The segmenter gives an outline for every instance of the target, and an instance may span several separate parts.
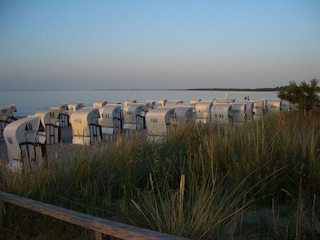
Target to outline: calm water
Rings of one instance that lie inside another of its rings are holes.
[[[63,102],[66,103],[71,103],[77,101],[83,102],[85,106],[91,106],[95,101],[102,100],[123,102],[129,99],[136,99],[137,101],[152,100],[157,100],[160,98],[167,98],[168,100],[172,100],[176,99],[183,100],[184,103],[189,103],[192,98],[200,98],[203,100],[211,100],[215,98],[233,98],[237,101],[242,101],[246,96],[250,96],[251,99],[257,98],[266,99],[277,99],[277,92],[243,92],[205,91],[179,91],[157,90],[98,90],[84,90],[80,91],[6,91],[8,92],[0,91],[0,106],[11,104],[16,104],[17,108],[17,112],[16,115],[20,116],[31,115],[42,109],[46,109],[50,107]]]

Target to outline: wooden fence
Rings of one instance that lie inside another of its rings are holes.
[[[126,239],[130,240],[135,239],[143,240],[150,239],[161,239],[165,240],[180,239],[185,239],[185,238],[157,232],[141,228],[136,227],[129,225],[96,217],[90,215],[59,207],[34,200],[0,191],[0,200],[32,211],[40,213],[44,215],[52,217],[69,223],[74,224],[87,229],[93,230],[95,233],[95,240],[101,240],[105,236],[115,237],[121,239]],[[1,229],[4,226],[0,226]]]

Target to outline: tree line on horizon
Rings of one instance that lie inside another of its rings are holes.
[[[266,88],[191,88],[186,90],[195,91],[214,91],[255,91],[259,92],[270,91],[280,91],[280,90],[288,88],[288,86],[280,86],[282,87]],[[319,90],[320,92],[320,87]]]
[[[290,81],[289,84],[290,85],[273,87],[255,88],[190,88],[186,90],[199,91],[203,90],[205,91],[209,91],[207,90],[214,91],[255,91],[259,92],[268,91],[275,91],[279,92],[282,91],[286,91],[292,87],[292,85],[296,85],[298,84],[294,81]],[[312,85],[312,82],[316,82],[315,88],[315,92],[320,92],[320,87],[316,84],[318,84],[319,80],[315,79],[313,79],[310,81],[310,85]],[[306,81],[302,81],[300,84],[300,86],[301,86],[306,84]]]

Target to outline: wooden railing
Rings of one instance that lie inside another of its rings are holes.
[[[177,239],[186,239],[184,238],[140,228],[125,224],[109,220],[96,217],[86,214],[63,208],[59,207],[53,205],[30,199],[12,194],[0,191],[0,200],[32,211],[40,213],[44,215],[48,216],[88,229],[95,231],[95,240],[101,240],[105,236],[115,237],[121,239],[126,239],[130,240],[135,239],[143,240],[150,239],[162,239],[166,240]],[[4,226],[0,226],[1,228]]]

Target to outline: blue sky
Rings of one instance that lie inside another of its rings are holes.
[[[300,82],[304,80],[308,82],[313,78],[320,79],[320,0],[236,1],[191,1],[185,0],[133,1],[108,0],[102,1],[35,1],[1,0],[0,5],[0,90],[84,89],[149,88],[248,88],[272,87],[288,85],[290,81]]]

